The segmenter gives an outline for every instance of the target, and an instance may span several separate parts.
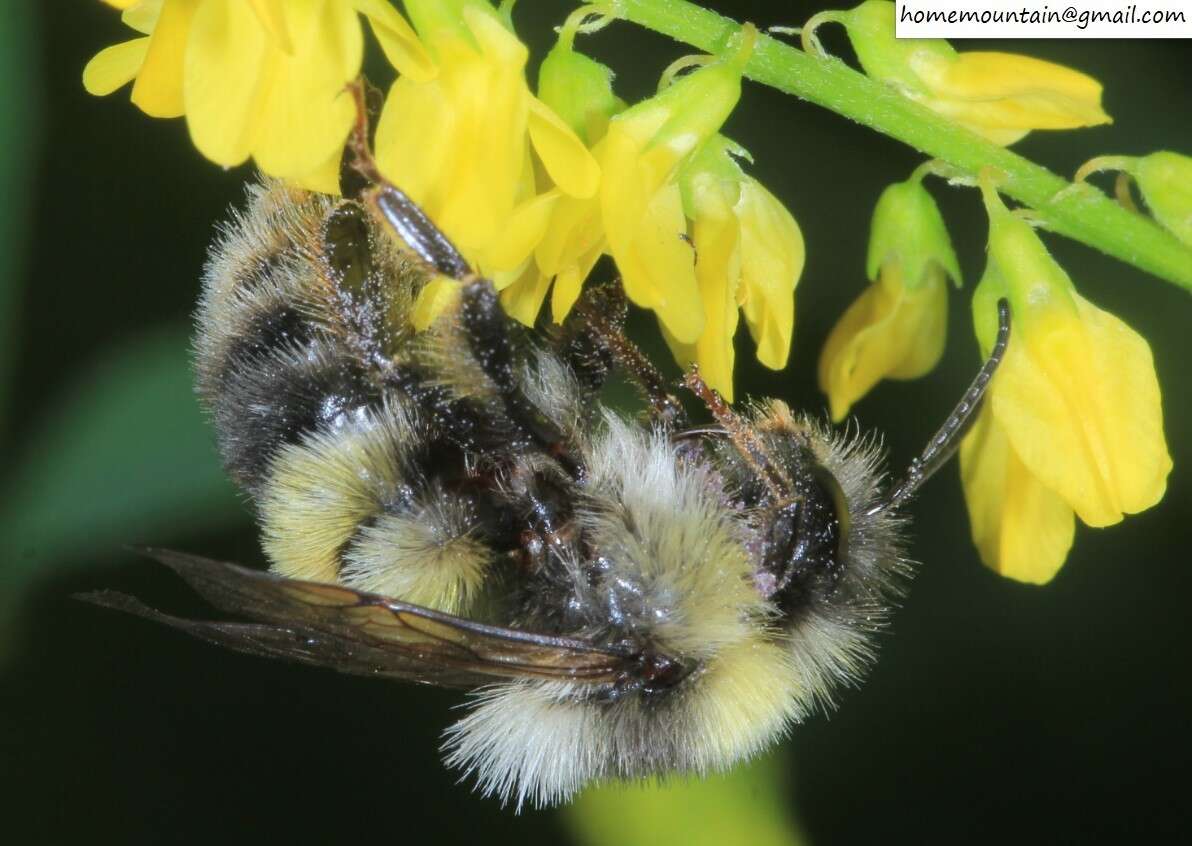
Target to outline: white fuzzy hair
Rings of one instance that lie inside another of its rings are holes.
[[[663,434],[644,432],[610,414],[586,458],[591,476],[581,517],[611,572],[593,589],[576,569],[576,594],[605,589],[611,578],[640,586],[639,607],[614,609],[628,626],[672,653],[699,659],[699,670],[655,702],[632,696],[599,700],[580,684],[522,681],[489,687],[475,695],[468,714],[446,730],[445,761],[475,778],[481,791],[518,807],[563,802],[593,780],[659,777],[676,772],[702,773],[724,769],[763,750],[816,709],[830,707],[833,687],[857,681],[872,659],[871,636],[886,617],[895,574],[909,566],[899,552],[900,517],[878,511],[880,447],[875,441],[841,436],[803,419],[818,459],[838,480],[850,510],[848,568],[832,600],[807,608],[789,628],[776,628],[776,614],[755,589],[736,523],[725,506],[720,481],[708,464],[681,461]]]

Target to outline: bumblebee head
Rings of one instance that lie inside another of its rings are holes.
[[[760,591],[784,610],[800,605],[809,594],[831,592],[838,584],[847,564],[850,527],[853,523],[847,496],[832,470],[825,465],[828,450],[824,432],[793,417],[785,404],[772,403],[767,413],[760,415],[756,427],[767,461],[773,466],[773,484],[754,485],[748,496],[753,500],[758,537],[756,582]]]
[[[754,579],[758,590],[782,613],[789,616],[819,599],[828,600],[839,592],[851,593],[859,556],[863,571],[878,562],[901,562],[900,516],[874,510],[882,495],[881,451],[876,440],[841,434],[806,417],[794,415],[786,404],[773,399],[727,424],[717,445],[718,461],[734,500],[748,513],[752,536],[748,544],[755,564]]]
[[[808,418],[794,415],[785,404],[774,399],[739,416],[692,371],[686,379],[687,387],[703,400],[717,421],[719,462],[739,505],[749,511],[754,534],[751,544],[755,562],[755,581],[760,592],[788,617],[815,603],[841,606],[885,592],[890,581],[876,576],[905,568],[902,553],[903,506],[923,483],[955,453],[1004,354],[1009,335],[1009,307],[1004,300],[999,303],[999,331],[995,348],[958,404],[899,481],[887,486],[881,466],[881,451],[875,439],[839,433]]]

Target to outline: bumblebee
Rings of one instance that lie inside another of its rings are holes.
[[[198,392],[214,423],[223,462],[258,510],[269,573],[160,549],[151,552],[235,621],[183,620],[111,591],[87,597],[237,650],[355,673],[472,690],[471,708],[445,735],[445,762],[473,776],[482,792],[516,804],[557,804],[591,781],[721,770],[764,749],[860,675],[872,658],[872,643],[912,566],[904,553],[905,501],[954,452],[1007,343],[1010,316],[1002,303],[998,346],[959,405],[901,482],[887,486],[877,439],[841,434],[773,399],[734,411],[691,370],[683,383],[706,405],[714,423],[692,427],[662,376],[621,331],[627,307],[618,285],[591,286],[561,328],[534,333],[505,317],[492,283],[480,277],[411,200],[376,173],[359,127],[353,153],[368,182],[355,196],[340,200],[269,182],[250,188],[247,207],[223,229],[205,270],[195,346]],[[410,312],[418,293],[435,274],[459,281],[459,301],[423,333],[411,329]],[[600,403],[600,388],[615,369],[637,386],[644,400],[641,418],[625,417]]]

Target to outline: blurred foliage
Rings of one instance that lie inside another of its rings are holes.
[[[0,149],[3,153],[0,157],[0,445],[6,435],[5,416],[15,356],[20,337],[19,321],[15,320],[18,310],[26,253],[22,246],[25,242],[29,218],[27,210],[30,200],[32,177],[31,161],[39,126],[39,105],[37,79],[24,72],[29,64],[34,43],[33,10],[26,4],[17,4],[5,12],[0,22]]]
[[[193,394],[187,330],[160,330],[116,346],[85,373],[39,424],[0,493],[0,534],[13,554],[5,564],[0,593],[0,627],[4,626],[34,576],[46,578],[54,566],[78,563],[114,547],[169,538],[179,520],[200,528],[220,523],[241,513],[231,486],[215,458],[211,435]]]
[[[586,791],[562,812],[579,846],[654,846],[671,842],[688,846],[718,846],[740,842],[755,846],[799,846],[805,841],[793,817],[788,780],[788,754],[779,749],[728,772],[700,778],[675,778],[659,783],[603,785]]]

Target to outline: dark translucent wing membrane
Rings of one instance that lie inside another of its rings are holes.
[[[615,683],[634,661],[630,654],[595,646],[585,641],[547,636],[483,624],[346,587],[293,580],[231,564],[166,550],[146,550],[148,554],[172,568],[209,602],[227,613],[255,619],[255,623],[186,620],[157,611],[126,595],[105,591],[82,596],[86,600],[155,620],[209,641],[255,655],[286,658],[354,674],[390,677],[443,686],[472,687],[502,678],[546,678],[601,684]]]
[[[492,676],[460,669],[429,665],[425,659],[408,655],[402,652],[370,645],[351,639],[325,633],[305,626],[194,620],[182,618],[153,609],[131,596],[113,591],[98,591],[78,596],[86,601],[132,614],[169,626],[208,642],[254,656],[285,659],[305,664],[330,668],[344,673],[397,679],[446,687],[471,688],[493,681]]]

